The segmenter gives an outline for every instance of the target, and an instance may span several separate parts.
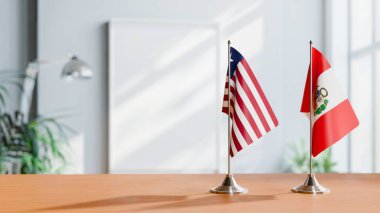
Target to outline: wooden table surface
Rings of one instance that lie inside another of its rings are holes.
[[[176,212],[189,212],[193,213],[202,212],[265,212],[316,212],[320,213],[331,212],[380,212],[380,174],[318,174],[319,183],[331,189],[331,193],[324,195],[312,195],[291,193],[290,188],[303,182],[307,175],[301,174],[268,174],[234,175],[239,184],[249,189],[248,195],[222,195],[210,194],[208,190],[221,183],[225,175],[195,175],[188,174],[184,175],[28,175],[0,176],[0,212]]]

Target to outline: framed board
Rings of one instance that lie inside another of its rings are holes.
[[[219,115],[221,108],[221,99],[223,90],[224,74],[220,68],[220,38],[218,25],[207,23],[172,22],[160,21],[117,19],[112,19],[109,25],[109,80],[108,84],[109,168],[109,173],[204,173],[217,171],[219,155]]]

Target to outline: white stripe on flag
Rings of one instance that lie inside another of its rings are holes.
[[[266,134],[266,131],[256,111],[253,107],[253,106],[250,101],[245,92],[241,86],[238,80],[237,83],[237,90],[242,91],[238,93],[241,95],[240,96],[242,99],[245,105],[248,109],[254,120],[254,121],[258,127],[262,135]],[[251,90],[252,90],[252,88],[248,88]],[[247,79],[244,80],[247,81]]]
[[[230,80],[230,86],[234,88],[235,88],[235,83],[231,78]]]
[[[230,95],[230,99],[234,100],[234,98],[235,98],[233,93],[231,91]],[[226,96],[228,96],[228,90],[226,87],[224,94]],[[235,89],[234,86],[233,88]]]
[[[270,116],[268,111],[263,102],[256,88],[253,83],[244,67],[240,62],[238,65],[239,70],[243,77],[246,81],[247,84],[251,90],[251,91],[259,106],[259,107],[262,111],[265,118],[265,119],[270,127],[270,129],[274,129],[275,127],[274,123]]]
[[[235,96],[231,93],[230,94],[230,100],[234,101],[235,100]]]
[[[246,141],[242,135],[241,136],[240,129],[239,131],[237,124],[236,126],[235,119],[232,125],[232,129],[233,128],[237,139],[242,148],[243,149],[247,147],[248,145]]]
[[[235,146],[232,136],[231,137],[231,148],[234,155],[236,155],[238,152]]]
[[[237,103],[235,103],[235,107],[236,113],[239,118],[245,129],[246,130],[253,141],[257,141],[258,140],[258,136],[255,133],[252,127],[248,121],[246,117],[242,112],[240,108]],[[244,138],[243,139],[245,142]],[[239,140],[240,142],[240,139]]]

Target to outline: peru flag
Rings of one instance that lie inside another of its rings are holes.
[[[335,79],[334,73],[329,63],[323,55],[316,48],[312,48],[312,77],[313,99],[312,126],[312,154],[315,158],[320,153],[338,141],[359,125],[359,122],[347,97],[341,89]],[[309,69],[304,92],[301,108],[301,112],[308,113],[310,112],[310,69]]]

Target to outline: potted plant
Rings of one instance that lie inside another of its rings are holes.
[[[60,173],[66,164],[66,154],[64,150],[68,146],[67,141],[67,133],[74,131],[57,120],[60,117],[50,117],[36,116],[30,119],[24,120],[25,115],[19,111],[17,111],[11,115],[4,110],[9,96],[8,85],[12,85],[18,87],[23,93],[23,84],[21,83],[27,76],[13,72],[5,72],[0,72],[0,173],[5,174],[30,174],[53,173]]]

